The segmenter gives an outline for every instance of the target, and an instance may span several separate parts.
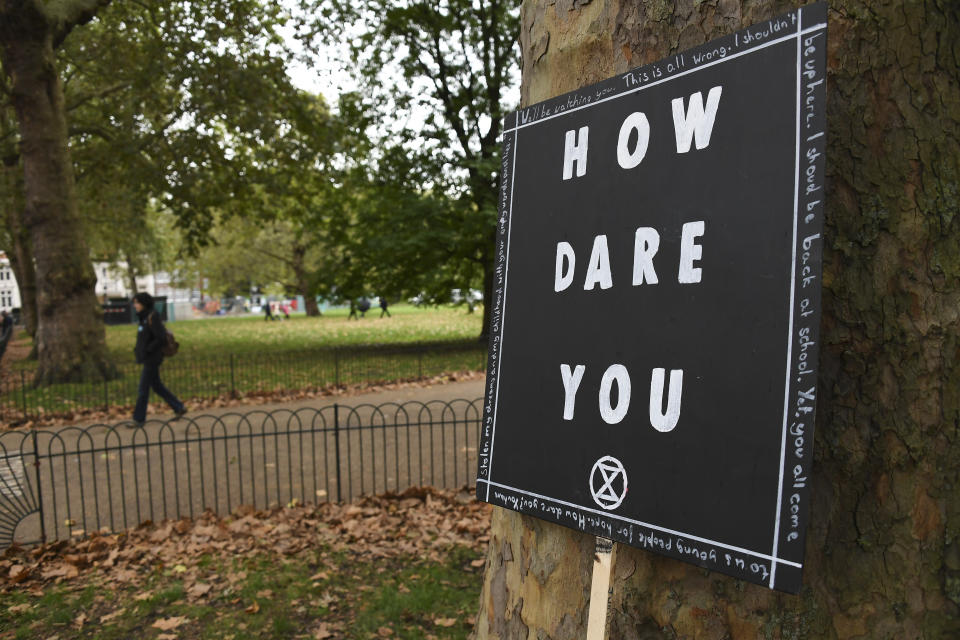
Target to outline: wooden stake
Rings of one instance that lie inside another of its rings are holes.
[[[595,542],[595,549],[586,640],[606,640],[608,630],[608,607],[612,593],[611,580],[612,571],[615,561],[615,543],[611,540],[597,536]]]

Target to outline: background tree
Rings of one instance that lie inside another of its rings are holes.
[[[872,3],[836,0],[829,11],[828,170],[824,268],[824,305],[814,475],[803,590],[799,596],[786,595],[622,545],[618,553],[613,585],[617,595],[611,638],[944,638],[960,636],[960,314],[960,193],[960,8],[947,0],[918,4]],[[734,2],[720,1],[668,5],[602,0],[585,3],[526,2],[522,11],[523,101],[526,105],[621,72],[795,8],[787,1]],[[553,637],[557,639],[583,637],[594,538],[496,508],[477,630],[477,638]]]
[[[38,381],[78,379],[113,375],[113,367],[109,360],[94,294],[95,278],[82,232],[75,196],[73,171],[68,145],[63,94],[54,51],[74,28],[89,21],[107,0],[65,0],[55,3],[32,0],[3,0],[0,4],[0,63],[7,78],[10,99],[17,118],[24,179],[24,205],[20,219],[28,236],[36,267]]]
[[[384,147],[399,145],[407,156],[415,157],[424,181],[419,186],[421,191],[442,194],[459,201],[460,206],[445,212],[452,217],[447,227],[457,230],[445,239],[441,262],[416,263],[420,273],[406,272],[407,281],[432,272],[456,275],[457,287],[466,290],[480,284],[488,300],[492,289],[499,151],[499,140],[509,87],[513,86],[517,60],[517,26],[516,3],[512,0],[453,0],[443,3],[415,0],[399,4],[388,0],[365,0],[318,4],[317,13],[323,16],[320,28],[338,42],[349,42],[352,61],[361,75],[367,105],[380,116],[377,133]],[[489,325],[489,305],[485,305],[484,336]],[[448,268],[455,260],[463,264],[451,272]]]
[[[157,202],[177,215],[178,227],[192,250],[206,242],[215,211],[229,201],[242,201],[249,184],[250,150],[277,136],[288,97],[296,93],[286,72],[291,56],[279,32],[289,16],[282,6],[250,0],[219,0],[201,3],[173,0],[149,4],[82,1],[50,3],[11,0],[0,4],[0,60],[10,85],[8,103],[16,107],[19,128],[16,143],[22,155],[27,196],[22,220],[31,237],[38,277],[39,310],[50,330],[37,330],[40,364],[36,380],[76,379],[108,371],[102,326],[92,295],[95,282],[82,229],[97,238],[98,254],[123,256],[134,267],[150,249],[144,219],[148,202]],[[72,172],[66,134],[70,134],[77,170]],[[98,18],[66,39],[73,26],[89,21],[96,12]],[[56,179],[61,186],[52,191],[43,181]],[[55,118],[56,128],[38,117]],[[30,142],[35,135],[46,147]],[[72,176],[80,176],[79,192]]]

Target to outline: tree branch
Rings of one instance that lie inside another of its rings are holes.
[[[255,247],[255,250],[267,256],[275,259],[283,263],[292,268],[294,267],[294,262],[288,258],[282,256],[274,253],[265,249],[259,247]]]
[[[109,4],[112,0],[53,0],[46,3],[44,7],[53,36],[53,45],[54,49],[58,48],[74,28],[85,24],[94,18],[98,11]]]
[[[98,91],[94,91],[79,95],[72,103],[66,106],[66,111],[69,112],[92,100],[105,97],[111,94],[129,87],[131,85],[128,81],[110,86]]]

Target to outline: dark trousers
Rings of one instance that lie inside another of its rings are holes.
[[[178,398],[164,386],[160,379],[159,364],[149,363],[144,363],[138,390],[138,395],[133,417],[134,421],[141,422],[145,421],[150,390],[152,389],[176,412],[183,411],[184,406]]]

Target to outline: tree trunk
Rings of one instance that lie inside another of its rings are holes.
[[[610,638],[899,638],[960,638],[960,273],[960,10],[947,0],[925,3],[873,3],[837,0],[829,13],[828,86],[828,168],[821,359],[811,512],[802,594],[786,595],[623,545],[619,548],[612,587],[616,593]],[[521,34],[523,53],[522,100],[529,104],[658,59],[792,9],[794,3],[773,0],[640,3],[617,0],[533,0],[523,4]],[[477,631],[477,638],[583,638],[594,538],[495,508]]]
[[[68,146],[62,87],[55,67],[54,29],[38,5],[32,2],[17,3],[19,10],[6,7],[0,29],[0,54],[5,73],[9,76],[13,101],[19,124],[24,175],[25,206],[22,221],[29,236],[36,267],[37,301],[37,319],[36,342],[39,362],[35,382],[40,383],[97,378],[113,375],[115,370],[109,359],[104,338],[104,329],[95,298],[95,277],[81,227],[74,190],[74,181]]]
[[[118,253],[124,260],[126,264],[126,274],[131,293],[131,296],[135,296],[139,292],[136,279],[137,275],[137,270],[133,263],[131,256],[131,254],[122,251]]]
[[[294,280],[296,284],[297,293],[303,297],[306,316],[311,317],[317,317],[321,315],[319,308],[316,301],[315,290],[312,284],[312,279],[305,266],[305,258],[307,247],[295,243],[292,249],[290,266],[294,274]]]
[[[318,317],[322,315],[315,297],[316,296],[304,294],[304,302],[305,312],[308,317]]]
[[[35,336],[37,324],[35,270],[28,237],[21,221],[23,206],[23,190],[22,167],[19,161],[19,153],[14,153],[3,160],[3,190],[6,195],[3,204],[3,219],[7,227],[10,240],[9,257],[19,291],[21,303],[21,320],[24,324],[26,331],[31,337]]]
[[[31,337],[35,337],[37,326],[36,299],[36,277],[34,264],[29,241],[20,223],[20,212],[16,210],[9,210],[6,219],[8,223],[13,243],[12,252],[10,259],[12,269],[17,280],[21,303],[21,319],[27,332]]]

